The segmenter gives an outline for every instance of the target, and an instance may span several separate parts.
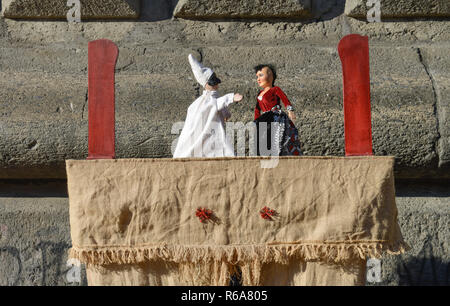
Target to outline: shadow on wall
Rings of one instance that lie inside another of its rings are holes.
[[[335,18],[343,14],[345,10],[345,6],[346,0],[316,0],[312,2],[312,8],[313,18],[319,21],[328,20]]]
[[[74,268],[67,265],[67,256],[68,250],[71,245],[67,242],[39,241],[31,251],[34,255],[32,262],[34,266],[30,270],[30,262],[26,262],[27,254],[31,250],[21,250],[15,246],[0,246],[0,264],[2,262],[0,278],[0,286],[18,286],[22,285],[33,286],[88,286],[86,274],[85,265],[81,266],[76,274],[76,278],[70,277],[73,273]]]
[[[41,198],[43,197],[48,198],[52,197],[61,198],[68,198],[67,185],[67,180],[61,179],[44,179],[38,180],[16,179],[11,180],[5,179],[0,179],[0,198],[4,197],[17,198]]]
[[[174,10],[179,0],[147,0],[141,2],[141,15],[139,21],[146,21],[144,22],[153,21],[158,21],[172,18]]]
[[[395,181],[396,197],[422,197],[427,198],[429,197],[446,198],[450,197],[450,190],[448,187],[450,183],[450,180],[434,179],[428,179],[424,180],[416,179],[399,179]]]
[[[397,267],[397,273],[399,277],[399,285],[405,286],[431,285],[434,286],[446,286],[450,285],[450,262],[445,262],[440,258],[434,257],[431,243],[427,243],[424,247],[418,257],[412,257],[400,262]]]

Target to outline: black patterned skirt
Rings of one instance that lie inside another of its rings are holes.
[[[253,122],[256,124],[256,133],[255,138],[256,152],[257,156],[276,156],[299,155],[303,155],[300,146],[297,129],[286,113],[280,110],[271,111],[265,112]]]

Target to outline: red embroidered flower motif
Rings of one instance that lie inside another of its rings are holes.
[[[272,220],[271,216],[274,216],[276,213],[276,211],[269,208],[265,206],[260,210],[260,214],[263,219]]]
[[[206,220],[210,220],[213,212],[211,210],[203,208],[198,208],[196,212],[196,216],[199,217],[201,223],[205,222]]]

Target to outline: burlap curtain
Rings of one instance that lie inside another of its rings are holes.
[[[228,285],[230,274],[240,267],[243,285],[362,285],[365,281],[365,264],[367,257],[380,258],[384,252],[399,254],[410,248],[403,240],[398,224],[393,171],[394,157],[377,156],[357,157],[329,157],[283,156],[275,160],[264,157],[185,158],[90,160],[66,160],[68,184],[72,246],[68,256],[86,263],[89,285]],[[196,215],[197,208],[207,208],[213,212],[212,218],[202,223]],[[277,215],[268,220],[261,217],[260,210],[265,206],[276,211]]]

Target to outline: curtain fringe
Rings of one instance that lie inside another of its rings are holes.
[[[69,258],[74,258],[89,265],[128,264],[137,264],[154,260],[162,260],[169,262],[176,263],[180,283],[199,285],[225,286],[229,284],[231,274],[235,273],[237,265],[241,268],[242,285],[247,286],[261,286],[261,268],[263,263],[275,263],[286,264],[293,258],[305,261],[317,261],[342,265],[349,264],[369,258],[380,258],[384,252],[391,254],[401,254],[410,249],[409,245],[402,241],[394,244],[376,242],[354,243],[313,243],[245,246],[169,246],[129,247],[114,247],[89,249],[72,247],[69,251]]]
[[[233,265],[255,262],[264,263],[274,263],[287,264],[289,260],[294,258],[306,261],[320,261],[328,263],[344,263],[358,259],[381,258],[383,253],[395,255],[404,253],[410,249],[409,245],[403,241],[395,243],[365,242],[361,243],[308,243],[294,244],[238,246],[170,246],[166,245],[141,247],[124,247],[80,248],[74,246],[69,249],[69,258],[75,258],[86,264],[102,265],[115,264],[134,264],[154,260],[162,260],[181,263],[205,264],[211,262],[222,262]]]

